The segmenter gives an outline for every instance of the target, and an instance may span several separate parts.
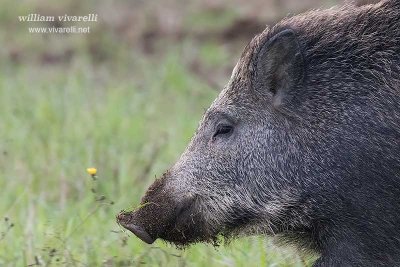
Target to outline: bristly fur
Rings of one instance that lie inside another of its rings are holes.
[[[300,249],[314,251],[321,255],[314,266],[400,266],[400,32],[400,0],[388,0],[377,4],[358,7],[351,5],[325,10],[317,10],[285,19],[255,37],[245,48],[228,84],[204,115],[192,140],[178,161],[146,195],[145,201],[159,203],[158,206],[146,206],[132,215],[132,221],[145,229],[152,238],[159,237],[182,246],[198,242],[217,243],[219,237],[230,239],[245,234],[264,234],[277,237],[283,242],[296,243]],[[287,79],[263,83],[266,73],[273,79]],[[293,44],[280,43],[281,36]],[[282,101],[274,105],[277,92]],[[270,66],[267,72],[259,66]],[[301,79],[295,79],[296,74],[301,74]],[[221,125],[226,128],[221,135]]]

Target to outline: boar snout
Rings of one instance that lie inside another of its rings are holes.
[[[133,233],[140,239],[148,244],[152,244],[155,240],[156,239],[152,237],[144,230],[143,226],[140,226],[135,224],[134,213],[132,212],[122,212],[117,216],[117,220],[119,224]]]
[[[139,208],[135,211],[129,212],[123,212],[118,215],[117,220],[119,224],[133,233],[143,241],[149,244],[153,243],[156,239],[160,237],[172,227],[173,227],[177,219],[177,212],[178,206],[167,198],[157,199],[157,202],[153,201],[143,201]]]
[[[173,188],[166,186],[165,180],[167,175],[164,175],[161,179],[157,179],[150,187],[143,198],[140,205],[135,211],[126,212],[122,212],[116,217],[119,224],[133,233],[144,242],[151,244],[158,238],[176,243],[183,244],[187,242],[188,237],[192,237],[192,234],[197,233],[193,228],[195,221],[196,214],[194,204],[196,202],[194,197],[181,194],[177,194]]]
[[[150,186],[137,209],[130,212],[121,212],[117,217],[118,223],[133,233],[143,241],[149,244],[153,243],[173,222],[175,219],[175,211],[177,206],[172,198],[173,193],[166,189],[165,182],[167,174],[163,174],[162,178],[158,179]]]
[[[192,201],[186,200],[175,204],[166,200],[163,202],[158,203],[152,202],[144,202],[138,210],[130,212],[122,212],[116,217],[119,224],[136,235],[139,239],[151,245],[157,238],[172,239],[171,233],[174,237],[173,239],[179,239],[184,237],[184,233],[179,229],[181,224],[180,221],[187,217],[186,215],[191,208]],[[182,233],[183,237],[176,236]]]

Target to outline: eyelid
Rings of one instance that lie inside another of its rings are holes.
[[[219,135],[223,135],[230,134],[233,132],[234,128],[235,127],[231,124],[223,123],[219,123],[221,124],[218,124],[215,130],[213,137],[214,138]],[[227,130],[228,131],[223,131],[223,130]]]
[[[221,118],[217,124],[217,127],[221,125],[235,126],[236,125],[236,121],[230,116],[226,114],[223,114],[222,118]]]
[[[220,123],[219,125],[218,123],[216,130],[220,130],[224,128],[231,128],[235,127],[231,124],[224,123]]]
[[[228,124],[235,125],[236,123],[235,117],[228,113],[224,111],[214,111],[210,117],[212,121],[219,122],[225,122]]]

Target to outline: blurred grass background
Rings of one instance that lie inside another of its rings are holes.
[[[330,7],[341,1],[212,0],[122,1],[91,0],[87,1],[19,1],[3,0],[0,12],[0,186],[1,190],[0,213],[0,266],[140,266],[304,266],[312,264],[312,258],[302,257],[291,248],[277,248],[270,239],[259,237],[244,238],[218,248],[199,244],[182,251],[160,241],[149,247],[115,224],[115,216],[120,210],[133,208],[153,180],[172,164],[184,149],[204,111],[227,81],[241,51],[254,35],[286,15],[298,13],[310,8]],[[90,34],[33,34],[28,32],[28,27],[64,27],[70,25],[52,22],[28,23],[19,22],[17,17],[32,13],[47,15],[75,15],[98,14],[99,22],[72,24],[90,27]],[[98,168],[98,177],[94,181],[86,172],[86,168],[92,166]]]

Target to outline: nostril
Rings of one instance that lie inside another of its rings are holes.
[[[126,212],[123,212],[123,211],[117,215],[117,222],[120,223],[123,221],[127,221],[131,216],[130,217],[130,213]]]

